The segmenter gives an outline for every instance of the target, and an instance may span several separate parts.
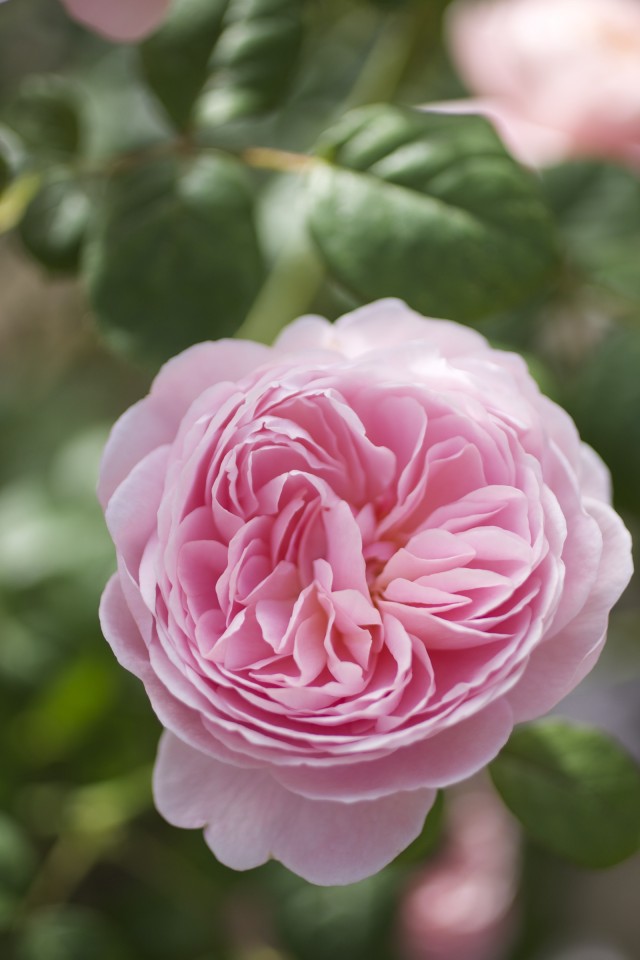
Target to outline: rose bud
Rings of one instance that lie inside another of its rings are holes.
[[[417,837],[438,789],[463,780],[495,758],[515,724],[547,712],[593,668],[604,642],[608,613],[631,577],[630,536],[610,505],[609,473],[593,450],[581,443],[570,417],[540,393],[520,356],[492,349],[481,335],[456,323],[422,318],[397,300],[382,300],[331,323],[319,317],[303,317],[285,329],[272,348],[235,339],[195,345],[162,367],[148,396],[124,414],[112,431],[102,463],[99,493],[117,552],[118,571],[104,592],[101,625],[120,662],[141,679],[165,729],[153,779],[157,808],[173,825],[204,829],[207,843],[222,862],[240,870],[275,858],[311,882],[342,885],[372,875]]]

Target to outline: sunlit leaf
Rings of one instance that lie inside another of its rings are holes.
[[[599,730],[571,726],[565,722],[553,719],[518,728],[490,768],[494,783],[506,804],[521,822],[530,836],[556,854],[587,867],[607,867],[622,861],[640,849],[640,768],[620,746]]]
[[[469,321],[521,302],[552,281],[555,262],[554,237],[551,220],[535,178],[508,155],[490,125],[478,116],[451,116],[379,105],[349,113],[325,135],[318,150],[323,159],[309,178],[311,228],[331,275],[363,302],[394,294],[425,314]]]

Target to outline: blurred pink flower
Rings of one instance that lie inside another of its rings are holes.
[[[155,30],[163,20],[173,0],[62,0],[63,5],[74,19],[111,40],[122,42],[137,42]]]
[[[99,493],[117,550],[118,572],[104,592],[101,625],[121,663],[142,679],[166,732],[161,741],[154,781],[156,805],[169,821],[181,827],[205,827],[205,838],[220,861],[241,870],[274,857],[310,881],[327,885],[354,882],[381,869],[418,835],[438,788],[467,778],[496,756],[516,722],[540,716],[560,700],[593,666],[604,643],[608,614],[632,573],[629,536],[611,506],[607,470],[561,409],[541,395],[520,357],[492,349],[480,334],[454,323],[423,318],[398,301],[383,299],[331,324],[319,317],[302,317],[285,330],[272,348],[239,339],[198,344],[167,363],[148,394],[114,426],[102,463]]]
[[[433,861],[418,871],[401,904],[399,916],[399,937],[406,960],[498,960],[505,956],[512,942],[516,921],[514,904],[518,888],[520,852],[519,830],[496,795],[487,784],[477,781],[467,789],[452,792],[447,798],[445,843],[443,848]]]
[[[459,111],[470,108],[489,116],[515,155],[525,162],[538,166],[577,156],[614,158],[636,166],[640,163],[640,3],[636,0],[459,0],[449,10],[447,25],[448,44],[456,67],[477,99],[451,106]]]

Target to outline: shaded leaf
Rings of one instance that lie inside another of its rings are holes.
[[[635,173],[615,165],[585,161],[565,164],[546,170],[543,180],[544,189],[556,213],[567,255],[585,280],[632,303],[635,308],[640,302],[640,272],[637,267],[640,256],[640,181]]]
[[[303,37],[303,0],[229,0],[222,30],[211,59],[212,81],[198,110],[204,123],[219,123],[231,119],[263,112],[275,107],[286,92],[295,68]]]
[[[52,156],[58,159],[70,158],[78,154],[81,148],[83,135],[79,104],[74,88],[67,81],[55,76],[31,77],[23,83],[9,111],[8,122],[19,135],[27,150],[39,156],[47,157]]]
[[[594,447],[613,472],[615,501],[636,510],[640,508],[640,331],[619,329],[611,334],[597,346],[577,373],[564,387],[560,399],[574,418],[583,439]]]
[[[330,957],[347,957],[351,960],[386,960],[391,957],[392,927],[399,888],[398,878],[403,874],[400,869],[391,867],[358,883],[337,887],[321,887],[310,884],[280,869],[269,870],[268,887],[274,897],[275,918],[280,939],[287,950],[298,960],[325,960]]]
[[[172,6],[170,14],[160,29],[140,47],[141,64],[146,81],[176,126],[182,128],[188,125],[193,106],[209,75],[209,61],[214,45],[220,34],[225,11],[229,0],[176,0]]]
[[[556,259],[552,222],[535,179],[509,156],[489,124],[478,116],[450,116],[378,104],[349,113],[325,136],[318,150],[326,162],[319,163],[310,178],[310,219],[313,235],[332,275],[363,302],[396,294],[425,314],[469,321],[522,302],[551,282]]]
[[[489,768],[495,785],[508,807],[520,821],[530,836],[553,852],[584,867],[607,867],[622,861],[640,849],[640,769],[622,747],[598,730],[571,726],[565,722],[553,719],[516,729],[503,751]]]
[[[127,960],[130,954],[115,936],[105,920],[98,914],[83,908],[72,906],[45,907],[30,915],[21,933],[15,955],[16,960],[117,960]]]
[[[210,86],[197,110],[206,122],[220,123],[233,118],[265,111],[275,106],[286,91],[296,62],[303,35],[302,0],[176,0],[169,17],[160,30],[140,47],[141,62],[145,79],[175,125],[182,130],[189,126],[196,101],[207,82]]]
[[[101,327],[112,341],[152,363],[163,360],[197,341],[231,335],[243,320],[261,284],[263,272],[261,255],[253,221],[252,200],[241,166],[227,158],[214,154],[195,158],[155,160],[116,175],[109,186],[92,241],[88,246],[85,270],[92,301]]]
[[[1,894],[20,892],[24,890],[36,866],[36,855],[30,840],[18,823],[5,814],[0,812],[0,890]]]
[[[27,207],[18,229],[20,238],[27,251],[44,266],[53,271],[73,272],[78,269],[82,248],[88,229],[91,213],[91,202],[84,188],[69,176],[62,173],[50,178],[44,182]]]
[[[42,694],[17,721],[20,734],[20,741],[26,745],[30,762],[41,763],[50,762],[67,754],[88,737],[102,720],[113,704],[117,690],[115,673],[107,669],[103,660],[95,657],[85,657],[74,661],[44,689]]]
[[[2,194],[10,182],[11,181],[12,173],[8,158],[7,158],[2,150],[2,145],[0,141],[0,194]]]

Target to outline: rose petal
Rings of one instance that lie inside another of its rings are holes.
[[[321,885],[342,885],[356,882],[380,870],[420,834],[427,813],[435,798],[435,790],[404,791],[380,800],[351,804],[309,800],[284,789],[266,771],[242,769],[218,762],[193,749],[166,732],[160,742],[154,777],[154,799],[159,812],[173,825],[191,828],[204,827],[207,842],[219,860],[235,869],[249,869],[274,858],[310,882]]]
[[[307,765],[292,767],[274,767],[272,771],[274,777],[284,786],[305,796],[316,799],[341,799],[349,801],[380,798],[404,790],[444,787],[470,777],[493,759],[508,740],[513,727],[513,716],[509,704],[503,699],[491,705],[472,717],[410,747],[400,748],[381,760],[356,762],[348,766],[314,768]]]
[[[508,697],[513,708],[515,722],[523,722],[536,718],[550,710],[580,682],[595,665],[605,640],[607,621],[610,609],[625,589],[633,571],[630,536],[615,512],[607,505],[595,500],[589,500],[586,504],[590,513],[598,522],[603,538],[603,548],[597,577],[583,609],[561,632],[548,638],[532,653],[524,675]]]
[[[173,440],[182,419],[190,406],[205,390],[218,383],[237,380],[267,361],[272,355],[272,351],[263,345],[247,341],[224,340],[206,342],[190,347],[164,364],[155,378],[149,395],[129,409],[114,425],[102,458],[98,494],[101,504],[105,506],[116,488],[139,461],[157,447]],[[127,0],[127,4],[135,5],[134,0]],[[102,7],[104,0],[97,0]]]

